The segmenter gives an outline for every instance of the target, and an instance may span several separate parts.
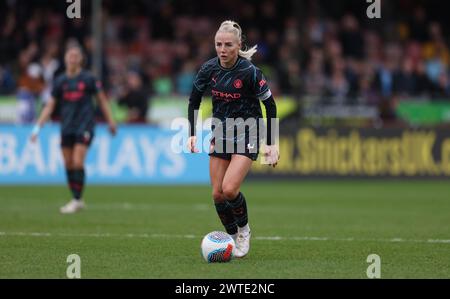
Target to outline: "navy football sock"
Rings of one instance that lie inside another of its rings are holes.
[[[66,169],[67,181],[67,183],[72,194],[73,199],[74,198],[74,194],[72,186],[73,184],[73,180],[74,180],[73,178],[74,170],[70,169]]]
[[[233,214],[238,226],[243,227],[248,224],[248,215],[246,201],[244,195],[240,192],[237,197],[233,200],[229,200],[227,201],[231,208],[232,214]]]
[[[218,203],[215,203],[215,207],[218,215],[228,234],[233,235],[237,233],[237,226],[235,218],[228,203],[226,201]]]
[[[84,188],[85,174],[84,169],[78,169],[76,170],[71,170],[72,174],[71,175],[71,180],[70,178],[69,184],[73,197],[76,200],[80,200],[82,195],[83,189]]]

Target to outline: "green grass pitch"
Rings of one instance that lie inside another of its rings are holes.
[[[70,198],[65,186],[0,186],[0,278],[66,278],[67,256],[74,253],[81,257],[81,278],[306,278],[367,278],[368,254],[378,254],[381,259],[381,278],[450,278],[450,183],[441,181],[298,181],[246,182],[242,189],[247,198],[252,235],[251,250],[247,257],[224,264],[207,264],[200,256],[200,243],[203,236],[210,231],[223,229],[216,215],[208,186],[88,186],[85,192],[87,209],[76,215],[60,215],[57,209]]]

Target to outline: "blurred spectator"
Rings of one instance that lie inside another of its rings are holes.
[[[438,86],[437,87],[437,92],[432,96],[435,98],[439,98],[446,99],[450,98],[450,75],[448,71],[443,71],[445,72],[442,72],[439,78]]]
[[[35,121],[36,113],[36,105],[38,97],[43,90],[45,85],[42,76],[42,69],[39,64],[35,63],[31,63],[19,79],[18,86],[17,98],[18,102],[18,117],[19,123],[31,123]]]
[[[409,25],[411,39],[412,39],[419,42],[426,42],[428,38],[427,29],[427,17],[426,12],[424,8],[420,6],[417,6],[414,11],[412,15],[412,18]]]
[[[196,74],[196,68],[193,62],[189,61],[185,63],[181,72],[177,77],[177,88],[176,88],[179,94],[182,95],[186,96],[190,95],[192,89],[192,85]]]
[[[201,63],[215,55],[214,45],[211,40],[218,22],[231,17],[239,21],[246,33],[244,45],[258,44],[259,51],[254,57],[272,83],[273,91],[298,98],[309,97],[318,99],[317,104],[330,103],[345,105],[352,103],[380,106],[383,101],[389,109],[382,108],[386,116],[394,103],[419,97],[423,99],[449,99],[450,54],[446,19],[438,16],[442,8],[431,0],[426,2],[414,0],[383,2],[384,11],[390,11],[379,21],[368,21],[360,15],[360,9],[365,12],[366,2],[359,7],[354,0],[342,0],[338,4],[323,0],[302,1],[302,6],[296,0],[278,1],[271,0],[239,2],[240,9],[236,10],[236,1],[218,0],[213,3],[204,1],[170,1],[152,1],[136,0],[129,6],[118,0],[108,0],[103,4],[102,78],[106,91],[114,98],[122,96],[121,83],[128,69],[136,70],[150,80],[143,85],[151,87],[155,96],[189,95],[193,78]],[[69,21],[64,16],[66,6],[56,1],[32,2],[8,1],[0,13],[0,93],[17,93],[18,84],[29,64],[36,61],[40,63],[45,84],[43,100],[47,98],[55,72],[61,72],[62,58],[60,45],[74,39],[86,49],[86,65],[89,69],[94,45],[90,31],[89,17]]]
[[[12,74],[8,68],[4,68],[0,65],[0,95],[9,94],[15,91],[15,84],[14,79]]]
[[[127,113],[127,117],[126,121],[129,123],[146,123],[146,118],[147,114],[149,97],[148,93],[143,86],[141,76],[136,72],[130,71],[127,75],[126,82],[127,82],[123,96],[119,98],[119,102],[118,102],[120,106],[126,106],[128,110]]]
[[[385,47],[384,59],[378,69],[375,77],[374,86],[378,90],[380,95],[384,98],[388,98],[395,95],[399,90],[399,86],[401,78],[400,64],[401,60],[401,53],[398,44],[390,44]]]
[[[58,58],[59,52],[59,48],[57,42],[47,42],[45,51],[40,60],[41,68],[42,66],[42,76],[45,82],[45,86],[41,96],[43,103],[46,103],[49,99],[51,95],[51,91],[53,86],[53,82],[55,75],[56,71],[60,68],[60,64]]]
[[[93,65],[92,58],[93,60],[93,53],[94,49],[93,40],[91,36],[86,36],[83,41],[82,47],[84,51],[84,58],[85,56],[84,66],[85,68],[92,69]],[[108,78],[109,74],[109,70],[107,64],[107,60],[106,59],[102,59],[101,64],[101,70],[98,70],[99,74],[99,78],[101,78],[103,83],[104,88],[107,89],[109,88],[109,82]],[[102,57],[106,57],[103,50],[101,55]],[[73,39],[69,39],[72,40],[73,42]]]
[[[82,18],[78,19],[76,18],[74,19],[73,19],[69,22],[65,22],[65,29],[64,31],[66,40],[67,39],[71,38],[70,39],[74,38],[78,43],[79,44],[83,44],[84,41],[90,31],[88,28],[89,24],[89,23],[85,22]]]
[[[323,58],[323,54],[321,49],[317,48],[312,50],[309,64],[308,64],[306,72],[304,75],[304,83],[303,83],[306,94],[311,95],[316,97],[320,97],[324,95],[326,90],[327,78],[324,72]]]
[[[16,56],[16,52],[18,47],[15,36],[15,31],[18,30],[17,20],[13,12],[9,12],[6,17],[4,21],[0,30],[0,66],[3,64],[10,63]]]
[[[345,104],[347,101],[348,97],[347,97],[350,91],[350,85],[346,77],[345,72],[345,64],[343,59],[336,59],[333,64],[331,76],[330,80],[327,83],[327,90],[333,104]]]
[[[423,97],[430,93],[434,88],[433,83],[429,78],[426,73],[425,64],[425,62],[421,62],[417,65],[416,74],[416,79],[415,84],[416,82],[415,93],[414,92],[413,95],[417,95]]]
[[[344,57],[348,57],[360,60],[363,59],[363,55],[364,47],[363,39],[361,31],[359,27],[359,24],[355,16],[349,14],[344,16],[342,20],[342,30],[340,34],[340,39],[343,49],[343,53]]]
[[[416,91],[418,84],[418,79],[419,79],[417,75],[414,71],[414,66],[412,60],[409,58],[405,58],[402,64],[402,68],[399,79],[398,80],[398,91],[399,95],[403,96],[410,95],[417,95]]]

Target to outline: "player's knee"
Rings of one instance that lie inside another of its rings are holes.
[[[212,196],[215,203],[219,203],[224,201],[225,199],[223,193],[222,194],[221,190],[213,190],[212,192]]]
[[[82,159],[76,158],[75,158],[72,163],[72,168],[76,169],[80,169],[83,168],[84,164],[84,161]]]
[[[232,200],[236,198],[239,192],[239,187],[232,184],[223,184],[222,187],[224,197],[229,200]]]
[[[72,169],[74,168],[73,163],[74,162],[70,159],[71,160],[66,160],[64,161],[64,165],[66,169]]]

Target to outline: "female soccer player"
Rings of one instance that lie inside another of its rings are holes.
[[[213,129],[210,154],[210,176],[212,187],[212,195],[218,215],[227,232],[236,242],[235,257],[245,257],[249,251],[251,234],[248,222],[247,204],[244,196],[240,191],[240,187],[250,168],[253,161],[257,160],[259,144],[259,120],[263,117],[259,102],[263,102],[266,110],[267,122],[267,146],[264,154],[269,164],[275,167],[279,159],[279,154],[271,135],[271,120],[276,118],[276,106],[271,92],[261,71],[250,62],[252,55],[257,51],[255,46],[245,51],[241,50],[242,46],[242,29],[235,21],[225,21],[220,26],[215,36],[215,47],[217,56],[203,64],[194,81],[193,88],[189,101],[189,109],[190,135],[187,146],[192,153],[199,152],[196,147],[195,127],[197,114],[203,94],[207,88],[211,86],[213,106]]]
[[[81,197],[83,191],[85,179],[84,163],[88,148],[93,139],[95,122],[95,106],[92,100],[92,96],[96,96],[101,109],[108,123],[110,132],[114,136],[116,132],[116,125],[111,114],[106,96],[102,89],[100,82],[95,79],[93,75],[82,69],[83,55],[81,48],[77,46],[72,46],[65,52],[65,63],[66,69],[65,73],[56,78],[52,92],[52,96],[42,111],[40,116],[32,132],[31,137],[32,143],[36,140],[40,129],[49,118],[55,107],[57,100],[60,104],[61,124],[61,144],[67,177],[69,187],[74,198],[61,208],[60,212],[64,214],[74,213],[80,210],[85,206]]]

